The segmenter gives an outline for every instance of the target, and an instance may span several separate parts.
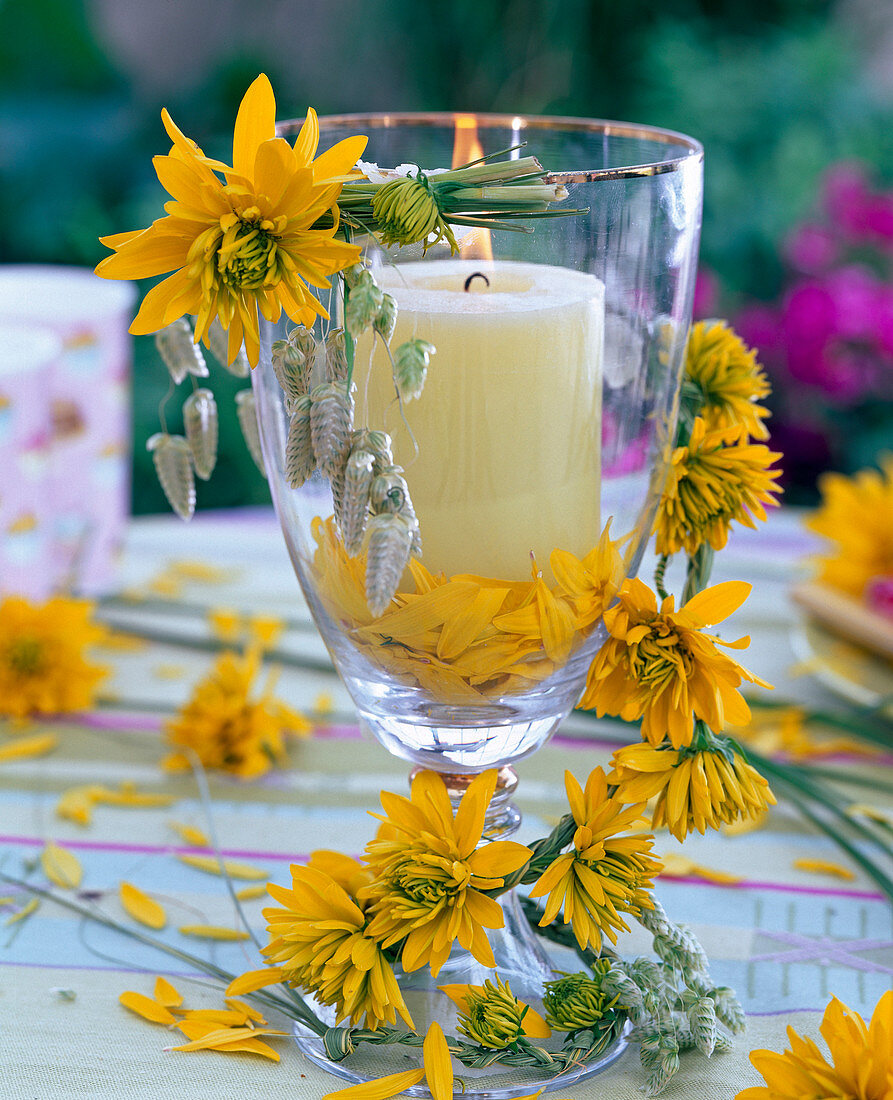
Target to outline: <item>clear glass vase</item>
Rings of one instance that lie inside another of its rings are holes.
[[[380,287],[396,299],[398,313],[391,348],[416,338],[435,346],[423,390],[416,400],[397,402],[385,344],[360,336],[353,368],[355,429],[387,433],[422,539],[390,605],[376,616],[363,595],[366,544],[348,554],[337,514],[344,486],[317,469],[299,488],[291,488],[285,467],[290,414],[271,364],[271,343],[286,336],[291,322],[261,326],[261,365],[253,374],[264,455],[275,506],[302,591],[365,729],[412,766],[440,771],[455,802],[480,770],[500,769],[484,838],[505,837],[517,829],[512,764],[541,747],[580,698],[588,669],[605,636],[598,615],[586,615],[586,564],[607,526],[617,546],[619,576],[635,574],[649,534],[671,454],[685,343],[690,322],[702,199],[702,150],[690,137],[650,128],[580,119],[390,114],[322,118],[320,150],[353,133],[369,134],[368,159],[383,167],[412,163],[429,170],[474,160],[469,133],[487,155],[526,143],[555,182],[566,186],[573,216],[524,222],[533,232],[457,230],[461,254],[452,257],[444,246],[382,249],[360,238]],[[550,962],[522,920],[507,919],[507,953],[529,960],[522,986],[539,986]],[[532,1089],[493,1082],[492,1072],[467,1096],[517,1096]],[[316,331],[320,341],[342,321],[343,305],[334,291],[327,304],[331,318]],[[332,1070],[357,1081],[384,1071],[378,1054],[374,1071],[341,1062]],[[403,980],[407,992],[420,993],[416,972]],[[310,385],[325,379],[321,354]],[[467,959],[454,965],[470,974],[478,965]],[[285,123],[279,132],[290,137],[300,124]]]

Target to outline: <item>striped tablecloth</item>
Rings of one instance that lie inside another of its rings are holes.
[[[312,738],[293,744],[290,767],[251,784],[212,776],[213,824],[224,854],[267,871],[273,881],[287,882],[289,864],[321,846],[358,854],[375,829],[367,811],[376,808],[379,789],[405,790],[407,766],[359,735],[346,692],[326,667],[326,652],[312,630],[272,515],[252,512],[200,518],[187,527],[165,517],[134,522],[121,568],[121,588],[168,592],[165,598],[106,613],[140,622],[172,640],[108,656],[115,670],[108,688],[117,700],[76,722],[40,724],[58,734],[59,746],[48,756],[0,764],[0,870],[46,884],[36,859],[50,839],[76,853],[85,871],[80,893],[117,919],[127,920],[118,900],[118,883],[128,881],[162,900],[170,919],[160,937],[237,972],[260,965],[251,944],[190,941],[177,930],[181,924],[236,924],[223,881],[177,859],[188,848],[170,825],[175,821],[209,829],[193,777],[163,772],[163,721],[210,663],[211,653],[171,643],[175,639],[208,640],[207,608],[221,606],[287,617],[291,624],[281,650],[306,657],[311,669],[284,668],[277,692],[296,708],[311,711],[322,693],[330,696],[333,712]],[[221,1006],[220,987],[151,949],[44,903],[26,920],[4,925],[22,904],[15,892],[0,889],[8,897],[0,913],[0,1094],[4,1100],[54,1100],[58,1098],[200,1100],[316,1098],[337,1084],[279,1039],[280,1065],[247,1055],[165,1053],[162,1048],[179,1040],[121,1008],[117,996],[126,989],[150,994],[156,974],[167,974],[193,1007]],[[861,873],[846,881],[793,868],[797,858],[840,860],[835,848],[783,806],[773,811],[765,828],[736,837],[696,836],[685,843],[685,855],[707,867],[741,876],[733,886],[694,877],[661,880],[657,892],[671,918],[690,924],[711,957],[713,978],[736,988],[748,1014],[748,1029],[732,1051],[709,1060],[683,1055],[681,1071],[664,1096],[721,1099],[759,1081],[746,1056],[754,1046],[784,1047],[787,1024],[813,1035],[831,993],[866,1015],[893,981],[893,922],[890,908]],[[822,701],[824,691],[810,679],[792,677],[791,609],[786,597],[797,563],[811,546],[792,515],[781,512],[758,533],[744,532],[718,560],[717,577],[753,580],[756,592],[727,629],[754,635],[746,663],[787,697]],[[615,729],[573,715],[546,748],[519,765],[522,841],[544,834],[565,807],[562,774],[568,767],[580,778],[610,758]],[[54,810],[61,792],[82,783],[119,787],[130,780],[140,792],[170,795],[170,805],[152,807],[98,805],[89,827],[60,819]],[[629,1100],[642,1094],[637,1055],[629,1050],[609,1073],[561,1092],[572,1097]],[[170,561],[213,564],[226,572],[214,582],[182,579],[173,601]],[[251,924],[263,941],[262,899],[244,903]],[[833,759],[842,772],[866,767],[864,759],[842,755]],[[645,937],[631,936],[623,948],[633,953],[647,948]],[[677,842],[660,833],[657,851],[679,852]],[[892,770],[889,757],[871,763]]]

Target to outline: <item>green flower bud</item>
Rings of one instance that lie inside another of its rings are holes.
[[[502,1049],[511,1045],[523,1034],[522,1021],[527,1008],[512,993],[508,984],[497,977],[494,984],[490,979],[485,982],[481,993],[469,990],[466,997],[466,1012],[460,1015],[457,1022],[457,1031],[483,1047],[491,1049]]]
[[[568,1032],[591,1027],[599,1021],[610,1006],[610,1002],[598,979],[581,972],[566,975],[557,980],[545,983],[545,990],[543,1000],[546,1011],[546,1021],[552,1029]]]
[[[459,249],[451,230],[443,219],[435,197],[421,173],[419,178],[409,177],[394,180],[379,188],[372,199],[372,210],[379,227],[381,243],[386,247],[392,244],[403,246],[425,241],[425,247],[438,241],[448,244],[454,253]],[[435,242],[427,241],[433,233]]]

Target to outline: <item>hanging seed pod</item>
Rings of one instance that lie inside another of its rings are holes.
[[[327,381],[346,381],[348,369],[345,335],[343,329],[337,328],[330,331],[326,339],[325,348],[325,374]]]
[[[383,293],[381,306],[373,324],[375,331],[389,344],[393,335],[397,318],[397,303],[392,295]]]
[[[422,544],[420,526],[405,481],[403,482],[404,494],[405,498],[401,513],[410,523],[412,535],[411,548],[411,553],[419,557],[422,555]]]
[[[277,341],[272,345],[272,364],[274,372],[287,398],[295,399],[309,392],[310,379],[317,348],[317,344],[312,334],[305,329],[298,329],[291,335],[302,334],[300,338]]]
[[[351,450],[363,450],[373,455],[375,462],[374,471],[376,475],[382,472],[384,468],[393,465],[391,438],[386,432],[367,429],[360,429],[353,432],[351,438]]]
[[[200,348],[194,342],[193,330],[185,317],[181,317],[155,334],[155,345],[175,384],[179,384],[189,373],[198,377],[207,377],[209,372]]]
[[[325,475],[331,478],[342,468],[349,453],[353,416],[353,399],[345,382],[326,382],[318,385],[312,390],[311,429],[313,450],[319,467]]]
[[[207,337],[209,347],[216,360],[231,374],[237,377],[248,377],[250,366],[244,350],[244,345],[240,347],[235,358],[231,364],[229,360],[228,347],[229,340],[227,331],[223,327],[219,318],[215,317],[208,328]]]
[[[244,389],[237,392],[235,396],[239,424],[247,447],[258,469],[263,476],[267,477],[263,459],[257,415],[255,398],[252,389]]]
[[[386,513],[395,514],[402,511],[408,496],[407,485],[402,475],[402,467],[388,466],[374,478],[370,488],[370,500],[373,510],[377,513]]]
[[[410,555],[411,535],[410,525],[404,517],[398,514],[385,513],[371,517],[368,524],[369,535],[367,553],[366,580],[366,596],[368,608],[377,617],[385,611],[395,594]]]
[[[344,548],[349,556],[354,557],[361,551],[368,515],[370,490],[373,477],[374,455],[364,451],[351,451],[345,470],[344,488],[340,520],[340,524]]]
[[[309,395],[303,395],[293,402],[285,454],[285,472],[289,487],[298,488],[310,477],[316,466],[311,437],[311,399]]]
[[[431,356],[436,350],[434,345],[422,339],[416,338],[401,344],[397,349],[394,356],[394,380],[401,399],[407,402],[420,396],[423,389]]]
[[[357,337],[375,322],[382,305],[383,293],[377,285],[370,271],[366,270],[358,278],[354,286],[350,290],[345,309],[345,328],[350,335]]]
[[[183,404],[183,415],[185,432],[191,451],[195,472],[202,480],[209,480],[217,461],[218,431],[218,412],[213,393],[209,389],[197,389]]]
[[[345,491],[345,480],[347,456],[344,461],[330,477],[330,485],[333,501],[333,512],[336,523],[340,527],[342,521]]]
[[[343,270],[341,274],[348,289],[353,289],[367,269],[360,264],[356,264]]]
[[[190,446],[184,437],[160,432],[152,436],[147,442],[147,449],[152,453],[153,461],[160,484],[171,507],[184,520],[190,520],[195,510],[195,487]]]
[[[406,482],[402,475],[402,467],[389,465],[377,473],[370,488],[370,502],[373,509],[377,514],[387,513],[400,515],[406,519],[410,526],[412,538],[411,545],[411,552],[420,557],[422,553],[422,545],[420,528]]]

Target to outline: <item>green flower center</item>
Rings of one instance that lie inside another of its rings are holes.
[[[552,1029],[571,1032],[581,1028],[591,1027],[601,1019],[608,1006],[607,999],[598,982],[584,973],[567,975],[545,985],[544,1001],[547,1022]]]
[[[435,906],[444,899],[451,897],[468,885],[471,875],[463,861],[456,861],[430,853],[419,853],[399,862],[392,874],[392,880],[407,897],[426,906]]]
[[[232,213],[220,218],[220,227],[223,232],[215,249],[218,275],[227,286],[236,289],[256,290],[265,285],[270,285],[279,281],[280,273],[279,235],[284,227],[285,218],[279,217],[274,221],[262,218],[258,207],[250,207],[238,215]]]
[[[16,673],[22,676],[35,676],[44,671],[47,662],[44,643],[38,639],[25,637],[14,640],[6,649],[6,661],[9,667]]]
[[[693,667],[692,657],[682,644],[678,635],[669,625],[658,618],[651,623],[651,632],[637,644],[631,647],[629,660],[632,674],[639,683],[657,688],[681,676],[688,681]]]
[[[457,1030],[482,1046],[491,1049],[502,1049],[514,1043],[523,1032],[523,1018],[525,1010],[513,995],[507,983],[494,984],[489,980],[485,983],[483,994],[469,992],[467,999],[467,1011],[458,1018]]]

